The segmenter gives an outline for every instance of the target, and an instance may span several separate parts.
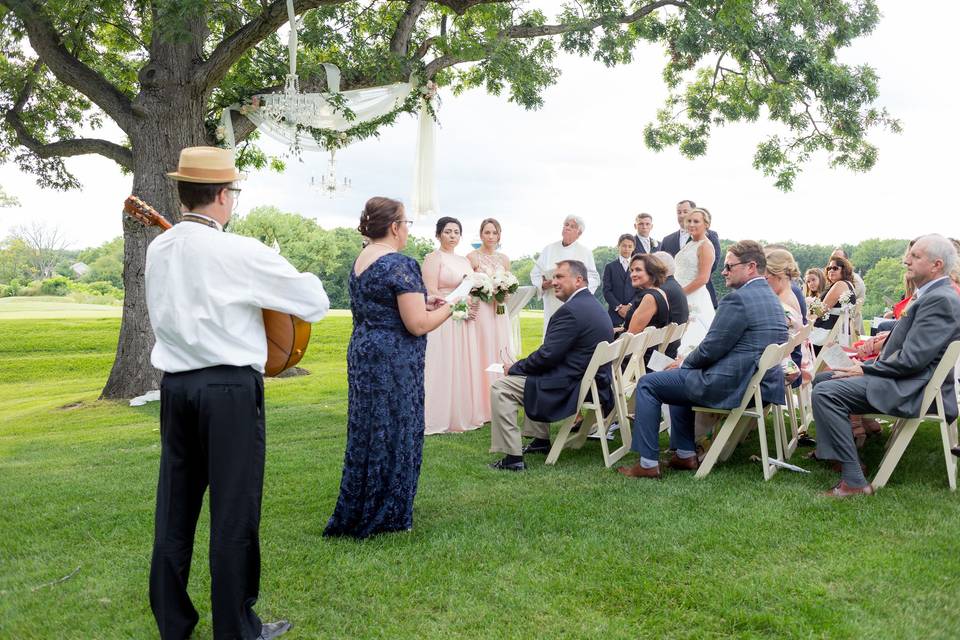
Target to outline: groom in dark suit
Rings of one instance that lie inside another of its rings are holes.
[[[863,473],[851,430],[850,415],[879,413],[901,417],[913,417],[919,413],[923,392],[949,344],[960,339],[960,299],[948,277],[958,258],[952,243],[941,235],[928,235],[916,240],[905,258],[906,275],[916,286],[915,300],[897,322],[876,361],[822,374],[816,378],[812,401],[814,418],[817,426],[817,458],[839,461],[841,468],[841,481],[824,495],[835,497],[872,494],[873,490]],[[941,387],[946,419],[952,423],[959,415],[954,387],[954,375],[950,373]]]
[[[685,218],[696,206],[692,200],[682,200],[677,205],[677,218],[680,229],[664,237],[660,245],[660,250],[668,253],[675,257],[690,238],[689,234],[685,230]],[[722,255],[718,235],[714,230],[708,228],[707,236],[714,248],[715,258],[710,274],[716,271]],[[712,280],[708,280],[706,286],[715,309],[718,307],[718,300]]]
[[[786,342],[788,334],[782,305],[764,278],[766,262],[762,247],[754,241],[746,240],[732,245],[727,252],[723,271],[726,283],[733,291],[722,299],[708,333],[700,344],[682,362],[678,359],[669,370],[647,374],[641,378],[635,393],[636,401],[632,449],[640,454],[640,461],[631,467],[619,467],[618,472],[630,477],[659,479],[659,430],[662,404],[669,404],[672,425],[670,440],[675,453],[668,463],[668,467],[679,470],[695,470],[698,466],[694,438],[694,406],[731,409],[739,404],[762,353],[769,344]],[[782,404],[784,400],[784,377],[779,364],[764,374],[761,392],[764,402],[773,401]]]
[[[550,319],[542,345],[527,357],[505,368],[508,374],[491,385],[491,453],[504,453],[505,457],[489,466],[498,470],[521,471],[525,469],[523,453],[548,453],[549,447],[549,423],[569,417],[575,412],[582,378],[599,343],[613,340],[613,330],[610,318],[588,288],[588,272],[584,263],[571,260],[558,262],[552,281],[554,292],[563,303]],[[598,371],[597,380],[603,406],[613,406],[611,367],[605,366]],[[528,446],[522,447],[521,432],[518,426],[518,410],[522,406],[525,412],[523,435],[534,438]]]
[[[639,213],[636,218],[634,226],[637,232],[634,238],[634,254],[649,253],[653,253],[660,250],[660,243],[651,236],[653,225],[653,217],[648,213]]]

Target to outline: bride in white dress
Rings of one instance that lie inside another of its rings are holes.
[[[704,208],[695,208],[685,218],[685,229],[691,238],[675,256],[675,278],[682,286],[687,298],[689,309],[689,324],[680,346],[679,355],[683,356],[690,352],[702,341],[710,327],[715,314],[710,295],[705,285],[711,276],[715,255],[713,246],[706,235],[711,223],[711,214]]]

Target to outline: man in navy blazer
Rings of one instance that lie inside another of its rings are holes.
[[[664,237],[660,245],[660,250],[665,251],[674,257],[691,237],[686,233],[684,223],[686,215],[696,207],[695,203],[691,200],[682,200],[677,205],[677,218],[680,229]],[[707,236],[714,248],[715,258],[711,271],[711,275],[717,268],[722,255],[718,235],[714,230],[708,228]],[[718,300],[712,280],[708,280],[706,286],[715,309],[718,307]]]
[[[876,413],[908,418],[920,413],[923,392],[950,343],[960,339],[960,298],[951,285],[948,275],[957,263],[957,254],[951,242],[941,235],[922,236],[913,244],[904,260],[908,276],[917,288],[916,299],[903,314],[888,337],[878,358],[874,361],[818,375],[814,382],[812,405],[817,431],[817,458],[840,462],[841,481],[824,494],[833,498],[873,494],[872,486],[865,479],[853,438],[849,416]],[[957,419],[958,410],[953,377],[951,372],[941,386],[946,420],[950,423]]]
[[[504,453],[505,457],[489,466],[499,470],[521,471],[525,469],[523,453],[548,453],[550,423],[569,417],[575,412],[582,378],[599,343],[613,340],[613,330],[610,318],[588,288],[588,272],[584,263],[572,260],[558,262],[552,283],[555,294],[563,303],[550,319],[542,345],[527,357],[511,365],[506,375],[491,386],[491,453]],[[611,387],[612,373],[608,364],[597,372],[597,380],[603,406],[613,406],[613,397]],[[518,410],[522,406],[525,412],[523,435],[534,438],[528,446],[522,447],[521,432],[518,426]]]
[[[676,451],[667,466],[680,470],[695,470],[699,466],[695,448],[693,406],[731,409],[740,404],[749,380],[755,372],[761,355],[768,345],[786,342],[788,334],[782,306],[764,278],[766,263],[762,247],[754,241],[744,240],[731,246],[726,255],[723,271],[726,283],[733,291],[722,299],[710,329],[703,340],[681,363],[678,359],[669,370],[650,373],[642,377],[635,392],[636,402],[632,448],[640,454],[640,461],[631,467],[619,467],[618,472],[631,477],[660,479],[658,438],[662,404],[669,404],[671,417],[671,447]],[[764,401],[784,402],[784,377],[779,364],[764,374],[761,391]]]
[[[634,252],[634,236],[630,234],[622,234],[618,242],[618,257],[605,266],[602,279],[602,289],[604,298],[608,306],[608,314],[615,329],[623,325],[626,314],[630,307],[636,292],[632,285],[629,270],[630,260]]]

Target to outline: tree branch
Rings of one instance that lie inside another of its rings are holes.
[[[438,36],[430,36],[423,41],[419,46],[414,54],[414,59],[418,60],[423,58],[429,51],[429,50],[438,39]]]
[[[43,62],[60,81],[73,88],[90,99],[115,121],[122,130],[129,133],[135,123],[130,99],[101,75],[69,53],[63,44],[60,36],[53,27],[50,21],[41,9],[41,5],[32,0],[0,0],[0,6],[4,6],[16,15],[25,27],[31,46]]]
[[[604,18],[597,18],[571,24],[530,26],[515,25],[502,30],[499,35],[503,37],[514,38],[530,38],[557,35],[576,30],[592,30],[608,21]],[[622,15],[614,20],[620,24],[629,24],[637,21],[656,10],[668,6],[674,6],[680,8],[687,8],[686,0],[658,0],[642,7],[633,13]]]
[[[561,25],[526,26],[514,25],[501,30],[496,37],[501,39],[534,38],[538,37],[558,35],[572,31],[591,30],[608,22],[603,18],[596,19]],[[658,9],[668,6],[673,6],[684,9],[688,7],[685,0],[658,0],[644,6],[630,14],[624,14],[616,18],[615,22],[622,24],[629,24],[638,21]],[[465,62],[472,62],[482,59],[482,55],[467,57],[461,57],[450,54],[444,54],[427,64],[425,70],[426,77],[431,78],[440,70]]]
[[[410,42],[411,34],[419,17],[427,5],[427,0],[410,0],[407,8],[400,20],[396,29],[391,38],[390,47],[390,51],[398,56],[405,57],[407,53]]]
[[[63,140],[51,143],[44,143],[31,134],[19,116],[34,88],[36,75],[39,71],[41,64],[38,60],[34,66],[33,73],[28,78],[16,102],[4,115],[6,121],[16,135],[18,143],[28,149],[40,158],[67,157],[79,155],[96,154],[109,158],[128,170],[133,170],[133,158],[131,150],[107,140],[82,138]]]
[[[275,0],[268,4],[264,4],[264,11],[219,43],[204,63],[197,68],[197,79],[205,91],[209,91],[221,81],[233,64],[243,56],[245,52],[275,31],[288,21],[286,0]],[[348,0],[296,0],[294,5],[295,13],[299,15],[313,8],[342,4]],[[10,0],[0,0],[0,2],[6,2]]]

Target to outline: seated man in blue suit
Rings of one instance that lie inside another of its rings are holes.
[[[823,495],[840,498],[873,494],[873,489],[864,476],[850,426],[850,415],[877,413],[909,418],[919,413],[925,388],[951,342],[960,339],[960,298],[953,289],[948,276],[958,259],[952,243],[939,234],[920,237],[912,246],[904,259],[908,276],[916,286],[915,300],[899,319],[875,361],[821,374],[814,381],[812,407],[817,430],[817,458],[839,462],[841,481]],[[949,423],[957,419],[958,411],[953,377],[950,373],[941,386],[945,416]]]
[[[659,429],[662,404],[669,404],[671,419],[671,448],[677,450],[667,465],[676,470],[694,470],[698,468],[694,437],[694,406],[731,409],[739,405],[763,351],[771,344],[786,342],[788,335],[782,306],[764,278],[766,263],[763,248],[755,241],[745,240],[731,246],[726,254],[723,272],[726,284],[733,291],[722,299],[710,329],[699,346],[682,361],[677,360],[669,370],[646,374],[640,381],[635,392],[636,403],[632,449],[640,454],[640,461],[631,467],[619,467],[618,472],[630,477],[659,479]],[[782,404],[784,400],[784,377],[779,364],[763,375],[762,395],[764,402],[775,401]]]
[[[588,271],[584,263],[572,260],[558,262],[552,284],[555,294],[564,303],[549,320],[543,344],[526,358],[516,362],[506,370],[508,375],[496,381],[491,388],[491,453],[504,453],[505,457],[489,466],[498,470],[521,471],[525,469],[523,453],[547,453],[550,447],[549,436],[549,423],[569,417],[575,412],[582,378],[599,343],[613,340],[612,320],[588,288]],[[605,366],[596,374],[603,407],[613,406],[610,366]],[[526,414],[523,435],[534,438],[528,446],[522,447],[521,432],[518,426],[518,410],[522,406]]]

